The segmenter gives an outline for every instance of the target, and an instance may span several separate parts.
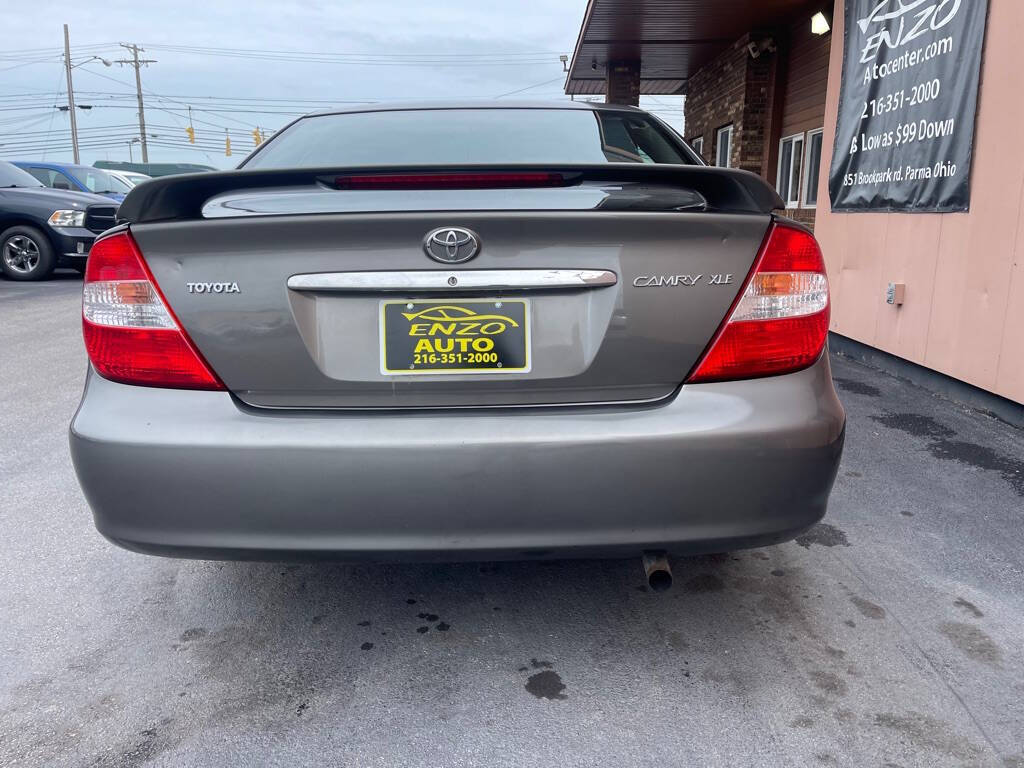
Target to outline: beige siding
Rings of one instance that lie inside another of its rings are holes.
[[[1024,111],[1017,78],[1007,77],[1019,59],[1020,33],[1024,26],[1024,3],[1019,0],[991,0],[983,64],[973,168],[971,211],[966,214],[831,214],[826,194],[839,97],[844,14],[842,0],[837,0],[826,110],[820,198],[815,230],[827,259],[833,293],[832,330],[1019,402],[1024,402],[1024,142],[1019,141]],[[907,284],[906,303],[898,308],[884,304],[885,287],[889,281]]]

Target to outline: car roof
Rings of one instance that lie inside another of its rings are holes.
[[[11,162],[17,166],[31,166],[57,170],[62,169],[89,170],[105,170],[103,169],[94,169],[93,167],[80,164],[55,162],[49,161],[32,161],[16,160]]]
[[[626,111],[646,115],[646,111],[630,105],[608,104],[601,102],[553,100],[510,100],[480,99],[478,100],[452,100],[375,102],[317,111],[305,116],[390,111],[420,111],[466,109],[517,109],[560,110],[606,111]]]

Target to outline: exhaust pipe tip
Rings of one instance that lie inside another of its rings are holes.
[[[662,592],[668,590],[672,585],[673,578],[671,568],[664,552],[654,551],[645,551],[642,556],[642,564],[648,585],[654,592]]]

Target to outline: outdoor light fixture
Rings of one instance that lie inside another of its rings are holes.
[[[102,63],[105,67],[111,67],[112,63],[111,61],[99,56],[94,55],[85,60],[80,62],[77,64],[73,64],[71,68],[76,68],[85,64],[87,64],[93,61],[98,61]]]
[[[597,71],[598,67],[597,62],[595,57],[593,60],[592,58],[591,68],[593,71]]]
[[[823,35],[829,33],[831,29],[831,15],[823,11],[819,11],[811,18],[811,30],[814,35]]]

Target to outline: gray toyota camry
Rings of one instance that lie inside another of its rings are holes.
[[[85,274],[82,329],[91,366],[70,435],[74,464],[100,533],[123,547],[152,554],[216,558],[478,559],[645,555],[652,574],[663,568],[662,555],[725,551],[791,539],[823,516],[840,458],[846,421],[831,380],[826,346],[830,295],[820,248],[809,231],[772,213],[784,203],[756,174],[706,166],[668,126],[639,109],[603,105],[500,102],[373,106],[306,116],[285,127],[233,171],[156,179],[132,190],[119,210],[120,225],[95,242]]]

